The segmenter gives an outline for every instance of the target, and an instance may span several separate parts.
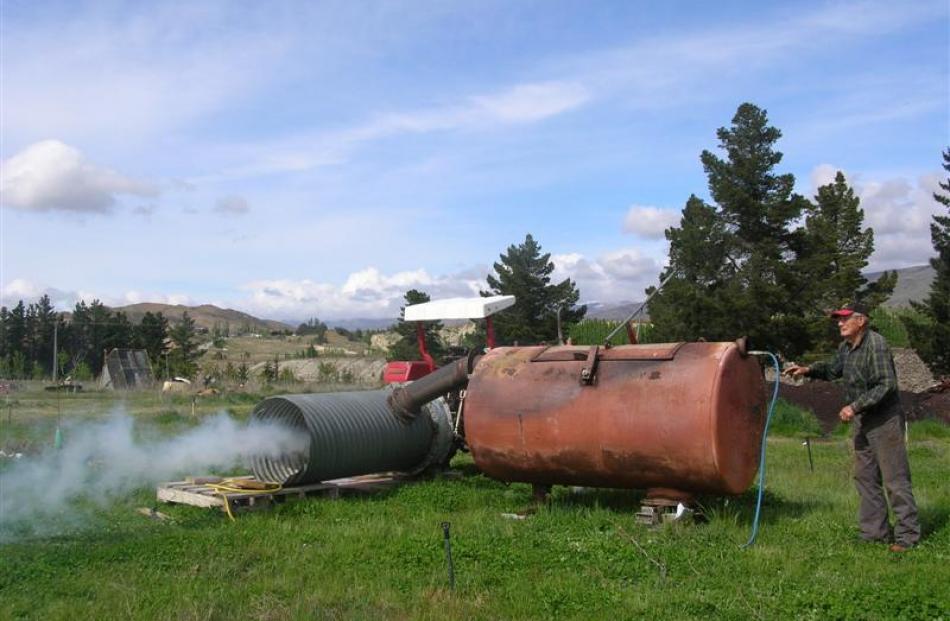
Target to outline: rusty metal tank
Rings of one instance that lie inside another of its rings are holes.
[[[581,346],[499,347],[488,352],[475,367],[464,404],[465,436],[477,466],[487,475],[505,481],[653,490],[661,496],[698,493],[739,494],[749,486],[756,472],[766,413],[766,392],[760,366],[739,341],[633,345],[604,348]]]

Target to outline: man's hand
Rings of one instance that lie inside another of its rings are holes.
[[[839,417],[842,422],[849,422],[854,418],[855,413],[851,405],[847,405],[839,411]]]
[[[787,366],[783,369],[783,374],[793,377],[800,377],[805,375],[809,370],[807,366],[800,366],[796,364],[792,363]]]

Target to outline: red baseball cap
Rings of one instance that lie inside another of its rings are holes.
[[[852,302],[836,310],[833,310],[830,314],[831,317],[849,317],[854,314],[858,314],[868,316],[870,310],[866,304],[858,302]]]

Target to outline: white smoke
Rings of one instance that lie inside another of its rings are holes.
[[[201,425],[173,438],[142,437],[141,431],[137,435],[133,418],[117,410],[106,421],[86,422],[64,427],[65,442],[59,450],[52,449],[35,456],[26,456],[10,464],[0,472],[0,540],[8,539],[10,527],[21,527],[28,522],[33,531],[40,530],[44,521],[72,521],[77,507],[90,502],[105,504],[134,490],[185,475],[207,474],[211,471],[233,468],[252,456],[274,457],[307,450],[309,441],[305,433],[269,422],[254,421],[242,425],[223,412],[205,421]]]

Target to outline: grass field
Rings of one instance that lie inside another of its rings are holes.
[[[910,455],[925,534],[921,547],[903,555],[892,555],[881,546],[856,542],[856,496],[851,486],[848,441],[841,433],[812,443],[816,470],[810,471],[800,432],[806,418],[789,406],[782,408],[780,434],[770,438],[763,522],[755,546],[740,550],[749,535],[755,498],[754,488],[739,498],[703,498],[708,523],[647,528],[634,523],[640,496],[622,491],[555,488],[552,501],[522,521],[502,517],[531,507],[528,485],[504,485],[479,474],[466,454],[452,461],[460,478],[433,479],[366,496],[289,502],[268,511],[240,514],[234,523],[220,512],[177,506],[159,506],[174,522],[154,522],[134,511],[154,504],[154,491],[148,486],[101,506],[79,502],[84,522],[52,535],[29,536],[0,547],[0,618],[87,619],[521,619],[566,618],[595,619],[929,619],[950,618],[950,432],[930,421],[911,426]],[[55,398],[29,392],[18,395],[11,422],[2,409],[1,445],[32,450],[49,441],[56,417],[100,417],[113,405],[112,396],[96,393]],[[144,426],[175,434],[194,425],[189,400],[162,400],[150,394],[132,394],[123,405]],[[222,408],[245,417],[255,400],[253,396],[223,396],[201,403],[197,419]],[[448,589],[440,522],[451,522],[457,589]]]

